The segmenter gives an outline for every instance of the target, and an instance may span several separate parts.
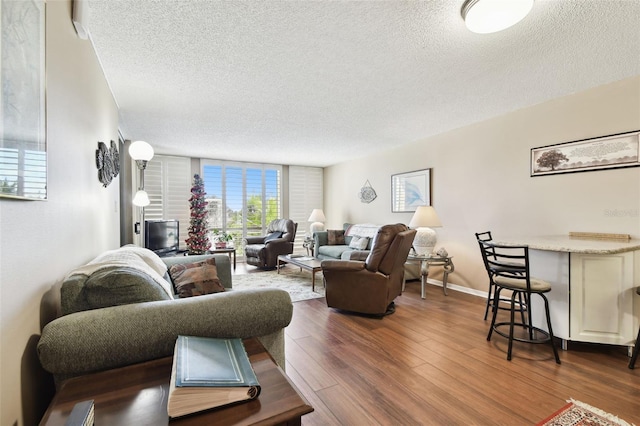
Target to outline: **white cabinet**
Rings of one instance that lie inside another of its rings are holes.
[[[547,293],[554,335],[564,341],[576,341],[631,346],[635,341],[640,320],[640,299],[635,290],[640,284],[640,241],[636,240],[620,242],[576,239],[560,236],[541,236],[499,241],[502,245],[528,245],[530,249],[531,275],[551,283],[551,291]],[[544,305],[534,296],[531,302],[531,314],[534,325],[543,329],[547,329],[544,313]]]
[[[640,256],[637,251],[612,254],[583,254],[571,253],[570,261],[570,340],[577,341],[624,345],[632,344],[637,334],[636,322],[633,313],[635,286],[640,284],[634,258]]]

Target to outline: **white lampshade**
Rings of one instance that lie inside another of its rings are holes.
[[[503,30],[512,26],[524,19],[531,10],[533,6],[534,0],[467,0],[464,4],[461,11],[462,16],[468,29],[473,32],[483,34],[497,32]]]
[[[154,155],[154,151],[151,145],[144,141],[134,141],[129,147],[129,154],[133,160],[150,161]]]
[[[323,224],[326,220],[325,216],[322,209],[313,209],[313,210],[308,220],[310,222],[314,222],[310,226],[310,231],[312,235],[316,232],[319,232],[325,229]]]
[[[133,200],[132,201],[133,204],[139,207],[144,207],[149,205],[150,204],[150,200],[146,191],[142,190],[138,190],[134,196]]]
[[[313,209],[313,210],[308,220],[310,222],[323,222],[323,224],[326,220],[325,216],[322,210],[323,209]]]
[[[413,247],[418,255],[423,256],[430,254],[434,250],[437,240],[437,234],[431,227],[440,227],[442,226],[439,218],[435,210],[432,206],[419,206],[416,210],[409,224],[409,228],[416,228],[417,232],[413,242]]]

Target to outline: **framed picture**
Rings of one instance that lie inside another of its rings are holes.
[[[45,103],[45,0],[2,1],[0,5],[0,18],[2,22],[0,33],[0,43],[2,54],[0,70],[0,162],[0,197],[37,200],[47,199],[46,115]]]
[[[424,205],[431,206],[431,169],[425,169],[410,172],[392,175],[391,179],[392,197],[392,212],[415,212],[418,206]]]
[[[532,148],[530,161],[531,177],[562,173],[580,172],[598,170],[640,166],[640,130],[635,131],[563,143],[536,148]]]

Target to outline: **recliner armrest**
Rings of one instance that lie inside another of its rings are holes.
[[[360,271],[365,269],[365,263],[361,261],[353,261],[331,260],[324,260],[320,263],[323,270],[340,271],[351,271],[355,272]]]
[[[264,242],[265,236],[253,236],[255,237],[248,236],[250,237],[247,237],[243,240],[247,243],[245,244],[264,244]]]

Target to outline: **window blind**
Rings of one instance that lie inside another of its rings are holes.
[[[295,243],[294,247],[296,252],[303,253],[304,249],[302,245],[306,235],[310,236],[308,219],[313,209],[318,208],[323,209],[323,169],[316,167],[289,166],[289,217],[298,224]]]
[[[191,172],[191,163],[189,158],[157,155],[147,164],[145,172],[145,187],[150,199],[150,205],[144,208],[145,220],[160,220],[175,219],[179,221],[180,248],[186,249],[185,240],[188,236],[188,231],[190,215],[189,204],[190,193],[193,179]]]

